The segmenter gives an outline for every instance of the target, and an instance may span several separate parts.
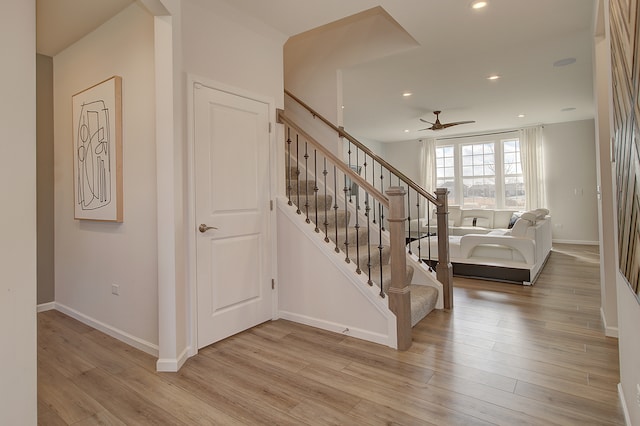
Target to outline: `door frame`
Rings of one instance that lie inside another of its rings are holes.
[[[186,225],[185,229],[187,244],[187,263],[188,307],[187,311],[188,319],[188,357],[198,354],[197,335],[198,326],[197,303],[196,259],[196,229],[197,225],[195,203],[195,92],[197,86],[202,86],[267,104],[268,108],[268,119],[270,124],[269,143],[269,197],[273,204],[273,208],[270,212],[268,235],[272,256],[270,264],[271,278],[276,279],[277,265],[277,243],[275,206],[277,190],[276,155],[276,104],[273,98],[257,94],[253,92],[191,74],[187,74],[187,116],[186,120],[187,132],[187,204]],[[277,294],[277,286],[272,292],[272,319],[277,319],[278,308],[277,303],[278,299]]]

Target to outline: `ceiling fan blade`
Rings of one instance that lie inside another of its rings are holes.
[[[418,129],[418,131],[430,130],[433,130],[433,128],[431,127],[427,128],[421,129]]]
[[[442,127],[442,128],[446,128],[457,125],[466,124],[475,123],[475,121],[458,121],[460,122],[455,122],[443,124]]]
[[[428,121],[421,118],[419,118],[419,120],[425,123],[431,124],[433,125],[434,123]]]

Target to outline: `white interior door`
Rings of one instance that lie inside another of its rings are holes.
[[[270,213],[269,136],[268,104],[196,84],[194,97],[195,177],[196,241],[197,321],[197,343],[200,348],[266,321],[272,317],[272,303],[269,217]]]

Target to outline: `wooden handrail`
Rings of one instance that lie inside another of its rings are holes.
[[[380,157],[359,141],[348,133],[342,128],[336,126],[308,105],[291,93],[285,89],[285,94],[287,95],[312,114],[314,117],[319,119],[329,127],[335,131],[339,136],[348,140],[368,155],[374,160],[385,167],[411,188],[431,202],[437,207],[442,203],[433,195],[429,193],[423,188],[405,175],[393,166]]]
[[[287,117],[283,110],[278,109],[277,114],[278,123],[285,123],[295,130],[301,136],[310,143],[328,159],[332,161],[334,165],[338,168],[353,181],[363,188],[387,209],[389,206],[389,199],[384,194],[374,187],[367,181],[355,172],[347,165],[311,136],[303,130],[293,121]]]

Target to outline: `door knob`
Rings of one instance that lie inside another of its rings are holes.
[[[215,230],[219,228],[217,228],[212,226],[208,226],[205,224],[200,224],[199,228],[198,228],[201,233],[204,233],[209,230],[213,229]]]

